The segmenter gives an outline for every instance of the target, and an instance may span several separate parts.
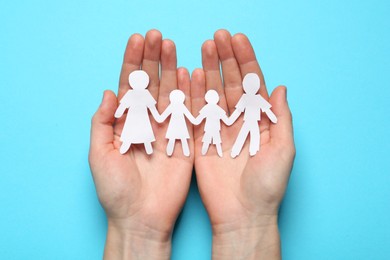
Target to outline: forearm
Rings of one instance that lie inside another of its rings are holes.
[[[258,221],[246,223],[244,222],[237,225],[214,227],[213,232],[212,260],[233,259],[247,260],[252,259],[261,259],[272,260],[281,259],[280,244],[280,240],[277,222],[277,216],[267,216]]]
[[[156,231],[150,230],[145,230],[129,228],[124,225],[119,225],[108,219],[108,227],[107,236],[104,253],[104,260],[129,259],[157,259],[155,260],[164,259],[170,259],[171,249],[171,239],[169,234],[161,234]]]

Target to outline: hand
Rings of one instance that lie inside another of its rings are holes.
[[[272,104],[272,109],[278,119],[277,124],[272,124],[267,117],[263,116],[260,124],[261,138],[261,149],[253,158],[249,156],[247,141],[239,156],[235,160],[230,157],[231,149],[242,125],[242,115],[231,128],[221,125],[221,134],[223,149],[223,158],[218,157],[215,147],[211,146],[206,156],[201,155],[202,140],[204,124],[194,128],[195,146],[195,170],[200,194],[210,218],[213,232],[213,259],[280,259],[280,244],[277,226],[277,218],[279,206],[284,194],[292,167],[295,154],[291,114],[286,99],[286,88],[282,86],[275,89],[269,99],[263,76],[248,38],[242,34],[238,34],[232,37],[226,30],[218,30],[214,36],[214,40],[206,41],[202,47],[202,57],[203,69],[198,69],[193,72],[191,83],[192,107],[194,115],[205,105],[204,96],[206,91],[213,88],[221,95],[219,105],[229,113],[233,112],[236,104],[243,94],[242,79],[248,73],[253,72],[258,74],[261,80],[260,94]],[[223,82],[220,75],[219,62],[222,63]]]
[[[123,155],[118,152],[121,144],[119,140],[126,116],[116,120],[113,115],[118,106],[118,102],[129,89],[128,78],[130,72],[142,68],[150,77],[149,91],[158,102],[158,109],[161,113],[169,104],[169,94],[171,90],[179,88],[187,95],[186,104],[190,109],[190,79],[188,71],[183,68],[177,69],[176,49],[174,43],[169,40],[163,40],[160,31],[152,30],[146,34],[145,40],[140,34],[135,34],[130,37],[125,51],[117,98],[112,91],[106,91],[102,102],[92,120],[91,140],[89,160],[98,196],[108,218],[108,231],[105,252],[105,258],[130,258],[136,255],[142,259],[169,259],[171,243],[171,233],[176,219],[185,201],[189,188],[194,161],[192,137],[190,141],[191,157],[185,157],[181,150],[181,146],[177,146],[173,155],[169,158],[165,152],[167,143],[165,135],[168,122],[159,125],[151,118],[156,140],[153,144],[154,151],[152,157],[146,154],[143,145],[132,145],[129,151]],[[161,78],[159,74],[159,67],[161,63]]]

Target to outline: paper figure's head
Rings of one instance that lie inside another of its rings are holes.
[[[243,80],[243,86],[245,93],[255,95],[258,91],[260,87],[260,80],[259,76],[255,73],[249,73],[247,74],[246,74]]]
[[[130,73],[129,78],[129,83],[133,90],[139,90],[146,89],[149,83],[149,77],[147,73],[145,71],[141,70],[137,70]]]
[[[207,103],[212,104],[217,104],[219,101],[219,96],[217,92],[217,91],[210,89],[212,90],[208,90],[205,96],[205,99]]]
[[[177,89],[172,91],[171,92],[169,96],[169,98],[171,103],[183,103],[185,99],[185,93],[184,95],[183,91]]]

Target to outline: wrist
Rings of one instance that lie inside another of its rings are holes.
[[[104,259],[169,259],[171,252],[171,234],[168,232],[162,232],[150,228],[138,223],[129,223],[128,221],[108,219],[108,226],[106,243],[104,253]]]
[[[268,215],[247,219],[242,219],[238,220],[234,223],[213,225],[213,243],[212,252],[214,260],[219,259],[281,259],[280,250],[280,240],[277,222],[277,215]]]

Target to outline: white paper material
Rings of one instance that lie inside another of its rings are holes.
[[[185,99],[185,94],[180,90],[175,89],[171,92],[169,97],[170,103],[166,109],[161,115],[160,117],[156,118],[157,122],[161,123],[166,120],[169,115],[170,119],[166,135],[167,140],[168,138],[168,143],[166,151],[167,155],[170,156],[173,154],[175,143],[176,140],[180,140],[182,145],[183,154],[188,157],[190,154],[188,143],[188,139],[190,138],[186,122],[186,118],[193,124],[195,123],[195,119],[187,108],[184,103]]]
[[[220,133],[221,127],[220,121],[222,120],[225,124],[229,125],[228,122],[228,118],[225,111],[218,105],[219,100],[219,96],[216,90],[208,90],[205,96],[205,99],[207,103],[200,111],[195,123],[197,125],[201,123],[205,119],[204,135],[202,139],[203,144],[201,152],[204,156],[207,152],[211,143],[216,144],[217,154],[222,158],[222,142]]]
[[[151,143],[155,141],[155,139],[148,112],[148,108],[155,119],[159,115],[156,108],[156,102],[150,93],[147,89],[149,82],[149,77],[145,71],[137,70],[129,74],[129,83],[132,89],[128,90],[127,92],[120,101],[120,104],[115,113],[115,118],[121,118],[127,108],[128,109],[126,119],[120,139],[122,142],[119,153],[124,154],[128,151],[132,144],[144,144],[145,149],[147,154],[153,154],[153,149]]]
[[[265,112],[266,114],[273,123],[277,123],[277,119],[275,115],[271,110],[271,104],[266,101],[260,94],[256,94],[260,88],[260,79],[256,73],[250,73],[245,75],[243,82],[244,93],[236,105],[236,109],[230,117],[228,122],[231,124],[235,122],[240,115],[240,114],[244,112],[244,122],[242,127],[232,148],[231,157],[234,158],[240,154],[248,134],[250,137],[250,144],[249,148],[250,156],[254,156],[260,149],[260,131],[258,123],[261,119],[261,112]]]
[[[273,123],[277,123],[277,119],[275,115],[271,110],[271,104],[265,100],[262,96],[257,93],[260,88],[260,80],[257,74],[251,73],[244,76],[243,83],[244,93],[236,105],[235,110],[228,119],[225,111],[218,105],[219,99],[218,93],[214,90],[207,91],[205,98],[207,104],[201,109],[196,120],[184,104],[185,98],[185,94],[180,90],[173,90],[169,95],[170,103],[164,112],[160,115],[156,108],[156,101],[147,89],[149,82],[149,77],[145,71],[137,70],[129,74],[129,83],[131,88],[123,97],[120,101],[120,104],[115,113],[115,117],[119,118],[123,116],[124,112],[128,109],[125,122],[120,139],[122,142],[120,149],[120,154],[125,154],[130,148],[132,144],[144,144],[147,155],[153,153],[152,143],[155,139],[149,116],[149,111],[157,122],[162,123],[170,116],[170,119],[166,135],[168,142],[166,150],[167,155],[172,156],[174,149],[176,140],[180,141],[182,146],[183,154],[188,157],[190,153],[188,142],[190,137],[186,122],[186,119],[196,126],[205,120],[204,135],[202,139],[203,144],[201,153],[205,156],[211,144],[216,145],[217,153],[222,158],[222,143],[220,131],[221,129],[221,120],[228,126],[232,125],[243,112],[244,114],[244,122],[231,151],[231,157],[235,158],[239,155],[248,136],[248,134],[250,138],[249,152],[252,157],[260,150],[260,132],[258,123],[261,119],[261,112],[265,113]]]

